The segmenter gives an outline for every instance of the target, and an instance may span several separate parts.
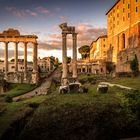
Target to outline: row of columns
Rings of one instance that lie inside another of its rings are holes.
[[[67,85],[68,81],[68,74],[67,59],[67,33],[62,33],[62,52],[63,66],[62,81],[62,85]],[[73,46],[72,51],[73,55],[72,64],[72,70],[73,76],[72,74],[73,79],[75,79],[76,81],[77,77],[77,33],[72,33],[73,41]]]
[[[37,43],[35,43],[37,42],[33,43],[33,72],[37,72]],[[5,73],[7,76],[8,70],[8,43],[10,42],[3,42],[5,43],[4,54],[4,61]],[[15,42],[14,53],[15,70],[15,72],[18,72],[18,43],[20,42]],[[26,76],[27,73],[27,46],[28,42],[24,42],[24,72]]]

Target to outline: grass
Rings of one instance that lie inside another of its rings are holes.
[[[12,97],[12,98],[26,93],[35,89],[36,87],[37,89],[37,85],[33,84],[10,84],[10,90],[5,93],[6,96]]]
[[[0,97],[0,104],[2,104],[2,107],[6,108],[5,112],[1,115],[0,116],[0,137],[4,132],[10,125],[14,120],[23,116],[28,112],[32,111],[33,108],[30,107],[29,104],[36,103],[40,105],[38,109],[36,110],[34,115],[31,120],[27,126],[27,131],[25,130],[24,129],[25,134],[28,131],[28,127],[31,131],[38,125],[39,122],[39,133],[42,129],[45,132],[49,132],[49,127],[50,127],[50,130],[55,131],[54,127],[53,127],[49,126],[48,129],[47,131],[47,124],[56,126],[56,129],[60,124],[60,127],[64,125],[68,125],[67,127],[71,130],[70,126],[71,127],[74,127],[80,123],[85,123],[87,120],[87,123],[90,127],[90,125],[88,121],[94,121],[91,119],[99,115],[99,117],[96,121],[97,123],[99,118],[101,122],[102,121],[105,116],[107,118],[106,113],[105,112],[109,112],[108,116],[111,115],[115,112],[116,116],[113,116],[116,119],[113,123],[113,124],[118,121],[118,125],[122,125],[123,121],[128,120],[128,116],[132,116],[131,111],[127,111],[122,113],[121,115],[120,111],[125,108],[123,108],[126,103],[127,99],[124,103],[124,97],[120,96],[121,95],[125,92],[115,87],[111,88],[109,88],[109,90],[107,94],[99,94],[96,89],[97,89],[97,83],[96,85],[86,84],[86,85],[89,89],[88,94],[73,93],[69,94],[65,94],[57,96],[51,94],[47,96],[37,96],[30,99],[24,100],[19,102],[5,103],[3,99],[5,97]],[[114,79],[108,82],[115,83],[116,83],[135,88],[140,89],[139,85],[140,77],[136,77],[138,78],[122,78]],[[30,85],[18,85],[16,88],[14,84],[12,85],[15,89],[9,91],[9,93],[5,93],[9,96],[16,96],[21,93],[21,90],[25,92],[24,88],[28,90],[29,89],[31,89]],[[74,125],[72,126],[70,124],[66,124],[70,121]],[[119,115],[121,118],[122,116],[121,120],[117,120]],[[113,119],[112,116],[109,116],[110,117],[112,118],[109,119]],[[101,123],[105,123],[107,120],[103,120],[106,121]],[[58,132],[60,132],[58,127]],[[104,111],[105,114],[102,114]],[[107,121],[110,122],[110,120]],[[32,126],[32,128],[29,127]],[[133,118],[129,119],[130,120]],[[99,125],[102,126],[101,124]],[[67,132],[68,134],[68,129]]]
[[[138,90],[140,90],[140,77],[135,77],[131,78],[117,78],[109,82],[122,85],[134,88]]]
[[[1,96],[0,101],[1,99],[0,107],[1,105],[7,110],[1,115],[0,116],[0,139],[2,135],[6,129],[10,127],[10,126],[14,120],[18,119],[23,116],[28,112],[32,111],[33,110],[29,105],[29,104],[34,103],[40,104],[46,100],[46,98],[49,98],[46,96],[41,96],[37,97],[34,97],[30,99],[24,100],[19,102],[5,103],[3,99],[2,98]]]

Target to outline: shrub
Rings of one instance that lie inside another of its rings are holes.
[[[8,96],[5,96],[5,102],[9,102],[8,103],[12,102],[12,97]]]

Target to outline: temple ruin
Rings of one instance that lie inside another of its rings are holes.
[[[15,72],[14,72],[12,77],[14,77],[13,82],[18,83],[34,83],[32,84],[37,83],[38,79],[38,74],[37,57],[38,53],[37,40],[38,37],[35,35],[20,35],[20,32],[17,30],[13,29],[9,29],[5,31],[2,32],[4,33],[0,33],[0,42],[3,42],[4,44],[4,76],[6,81],[10,81],[10,76],[8,69],[8,44],[11,42],[15,43],[14,54]],[[27,68],[27,53],[28,43],[32,43],[33,47],[33,70],[31,74],[31,77],[29,78]],[[19,73],[18,70],[18,44],[22,42],[23,44],[24,42],[24,69],[23,73]],[[30,79],[30,81],[28,80],[27,79]]]
[[[63,87],[64,86],[68,85],[69,81],[68,80],[68,73],[67,58],[67,36],[68,34],[72,34],[73,40],[73,46],[72,51],[73,55],[72,64],[72,77],[75,82],[77,79],[77,33],[75,31],[75,27],[71,26],[67,26],[67,23],[64,23],[60,25],[60,27],[62,31],[62,57],[63,61],[62,59],[63,67],[62,79],[61,83]]]

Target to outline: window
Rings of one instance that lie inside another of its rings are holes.
[[[135,1],[138,2],[138,0]]]
[[[123,8],[123,14],[125,12],[125,8]]]
[[[138,7],[136,7],[136,12],[138,12]]]
[[[16,66],[11,66],[11,69],[14,69],[15,67]]]
[[[123,5],[125,2],[125,0],[123,0]]]
[[[128,18],[130,18],[130,13],[128,13]]]
[[[130,4],[128,4],[128,9],[130,9]]]
[[[125,17],[123,17],[123,21],[125,21]]]

